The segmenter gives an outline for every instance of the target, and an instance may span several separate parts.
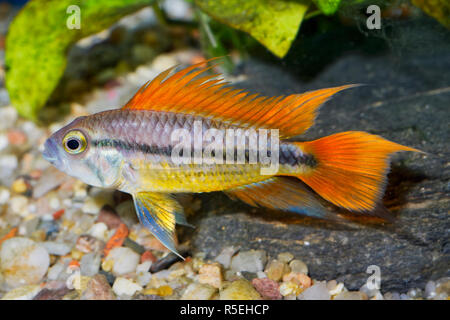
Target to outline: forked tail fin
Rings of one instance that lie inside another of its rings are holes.
[[[420,152],[419,150],[401,145],[387,140],[378,136],[362,132],[350,131],[336,134],[309,142],[294,142],[303,152],[313,155],[317,161],[316,167],[307,173],[296,176],[307,184],[325,199],[336,205],[352,211],[371,211],[375,209],[383,195],[386,184],[386,178],[389,167],[389,157],[391,153],[402,151],[413,151]]]

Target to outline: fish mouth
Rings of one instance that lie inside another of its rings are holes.
[[[42,153],[42,157],[49,162],[54,165],[60,160],[59,157],[59,153],[56,144],[53,139],[47,139],[47,140],[44,145],[44,150]]]

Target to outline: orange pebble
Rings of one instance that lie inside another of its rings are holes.
[[[74,259],[70,261],[68,266],[69,266],[70,269],[79,268],[80,266],[80,265],[79,261],[78,261]]]
[[[302,286],[303,288],[307,288],[311,286],[312,282],[310,276],[309,278],[306,274],[295,272],[291,272],[289,273],[284,275],[283,278],[283,282],[288,282],[290,281]]]
[[[127,226],[123,223],[121,223],[119,227],[117,229],[115,233],[108,241],[104,249],[104,256],[106,257],[113,248],[122,246],[123,243],[125,239],[128,235],[128,230]]]
[[[143,263],[141,262],[150,261],[154,262],[158,259],[149,251],[145,251],[141,256],[140,262]]]
[[[64,214],[65,210],[63,209],[61,209],[52,214],[54,220],[57,220]]]
[[[0,239],[0,244],[4,241],[10,238],[13,238],[17,233],[18,229],[19,228],[15,227],[13,228],[5,235],[1,238]]]
[[[10,144],[15,145],[24,145],[27,139],[26,135],[21,131],[19,130],[12,130],[7,133],[7,137]]]

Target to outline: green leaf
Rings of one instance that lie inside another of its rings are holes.
[[[284,57],[288,51],[297,33],[306,11],[310,2],[306,0],[200,0],[195,0],[195,3],[204,11],[217,20],[234,28],[247,32],[272,52],[279,57]]]
[[[443,25],[448,28],[450,28],[450,2],[447,0],[412,0],[412,3],[416,6],[420,8],[427,14],[433,17],[437,20]]]
[[[82,38],[98,32],[110,26],[124,16],[136,11],[145,6],[152,4],[153,0],[30,0],[14,19],[10,26],[6,41],[5,63],[6,67],[6,86],[12,103],[21,115],[27,118],[36,120],[40,111],[57,85],[66,67],[66,54],[70,45]],[[73,26],[76,21],[76,11],[68,11],[68,7],[73,5],[79,6],[80,28],[69,29],[68,25]]]
[[[326,15],[330,15],[334,14],[337,10],[341,1],[342,0],[313,0],[316,5],[320,10],[320,11]]]

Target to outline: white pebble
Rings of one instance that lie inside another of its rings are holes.
[[[116,247],[111,250],[107,256],[106,260],[113,260],[113,267],[112,271],[114,275],[118,276],[133,272],[135,272],[141,256],[129,248],[125,247]]]
[[[139,285],[141,285],[143,287],[147,285],[150,281],[152,277],[151,273],[149,272],[141,272],[139,273],[138,274],[137,281]]]
[[[152,261],[148,260],[142,263],[137,266],[136,271],[137,273],[142,272],[148,272],[152,264]]]
[[[229,268],[229,267],[231,263],[232,256],[236,253],[237,249],[237,248],[230,246],[231,247],[226,247],[222,249],[222,250],[219,254],[215,259],[215,261],[223,265],[224,268]]]
[[[24,285],[39,283],[47,271],[50,263],[50,258],[48,253],[45,248],[37,244],[33,241],[27,238],[18,237],[14,237],[3,242],[0,253],[0,269],[3,273],[6,283],[10,286],[14,288]]]
[[[301,300],[330,300],[331,296],[326,286],[325,282],[320,282],[308,288],[299,295],[298,299]]]
[[[117,277],[113,285],[112,289],[116,295],[121,296],[131,296],[138,291],[144,290],[141,286],[134,282],[128,279],[121,277]]]
[[[9,143],[7,136],[3,134],[0,134],[0,152],[4,150],[8,147]]]
[[[13,127],[18,117],[18,116],[17,112],[15,108],[11,106],[6,106],[8,107],[1,107],[0,110],[0,119],[2,119],[2,121],[0,121],[0,130],[4,130]]]
[[[28,213],[27,209],[28,203],[28,198],[24,196],[15,196],[11,198],[10,203],[10,207],[13,213],[24,217],[29,214]]]
[[[96,223],[93,225],[92,226],[88,232],[88,234],[100,240],[105,241],[107,237],[107,234],[108,228],[105,223],[101,222],[97,223]]]
[[[251,272],[255,273],[259,271],[263,271],[265,265],[267,261],[266,251],[260,250],[248,250],[250,251],[241,252],[232,258],[231,263],[231,269],[238,271],[244,271]]]
[[[337,283],[334,287],[329,289],[329,294],[332,295],[336,295],[342,292],[344,288],[344,284],[342,283]]]
[[[0,188],[0,205],[6,204],[8,201],[10,197],[10,192],[7,188],[1,187]]]
[[[28,286],[23,286],[12,290],[7,293],[3,296],[1,300],[31,300],[40,292],[41,288],[39,285],[26,285]]]
[[[425,298],[430,299],[435,297],[436,295],[436,283],[433,281],[428,281],[425,287]]]
[[[89,197],[91,198],[87,198],[82,207],[82,211],[85,213],[90,214],[98,214],[101,208],[101,207],[105,204],[97,199],[93,198]]]
[[[46,249],[49,254],[60,256],[63,256],[67,254],[71,251],[72,247],[72,246],[62,242],[48,241],[44,241],[46,242],[41,242],[41,245]]]

